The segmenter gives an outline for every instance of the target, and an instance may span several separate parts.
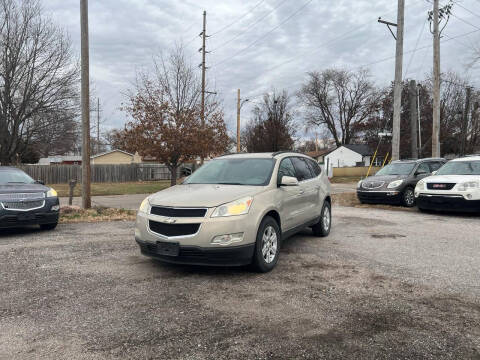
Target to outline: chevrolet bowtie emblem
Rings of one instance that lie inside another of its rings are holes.
[[[165,223],[172,224],[176,222],[176,219],[171,218],[167,218],[162,221]]]

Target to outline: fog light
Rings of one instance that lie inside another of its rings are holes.
[[[211,242],[213,244],[223,245],[224,246],[229,245],[233,243],[237,243],[242,241],[243,239],[243,233],[234,233],[236,234],[231,234],[221,235],[214,237]]]
[[[51,207],[51,211],[59,211],[60,207],[59,205],[55,205]]]
[[[468,194],[466,195],[467,199],[470,199],[468,200],[472,199],[472,194]]]

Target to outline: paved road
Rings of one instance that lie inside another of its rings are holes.
[[[141,256],[133,240],[133,226],[131,222],[61,225],[53,233],[30,230],[0,232],[0,359],[112,359],[116,358],[201,359],[353,359],[366,358],[401,359],[480,359],[480,221],[474,217],[428,215],[405,212],[334,207],[334,228],[328,238],[315,238],[307,231],[284,242],[278,267],[270,274],[254,274],[245,269],[204,268],[164,265]]]
[[[150,194],[136,194],[134,195],[126,195],[104,196],[96,196],[92,197],[92,204],[95,206],[100,206],[116,208],[123,208],[133,210],[137,210],[144,198]],[[337,193],[354,192],[356,187],[356,183],[346,183],[344,184],[332,184],[332,193]],[[73,200],[73,205],[81,206],[81,198],[76,196]],[[62,206],[68,205],[68,198],[60,198],[60,202]]]

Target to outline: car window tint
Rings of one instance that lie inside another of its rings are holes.
[[[301,181],[310,179],[314,177],[314,175],[310,170],[310,169],[307,164],[307,163],[304,159],[297,157],[293,157],[292,160],[294,166],[296,171],[298,181]]]
[[[421,171],[428,173],[430,173],[431,172],[429,167],[427,163],[421,163],[418,167],[416,171],[418,172]]]
[[[430,162],[429,164],[431,171],[432,172],[438,170],[443,164],[444,163],[438,162]]]
[[[306,159],[307,162],[311,170],[312,173],[313,171],[314,177],[315,177],[319,176],[321,172],[321,168],[320,167],[316,161],[310,159]]]
[[[286,158],[281,161],[278,172],[278,176],[277,178],[279,183],[280,183],[283,176],[288,176],[297,178],[296,172],[292,162],[290,158]]]

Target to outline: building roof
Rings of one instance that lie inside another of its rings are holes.
[[[360,154],[363,156],[369,156],[373,155],[374,152],[372,150],[367,144],[347,144],[342,146],[348,148],[348,149]]]
[[[132,157],[135,155],[130,153],[129,153],[125,151],[117,149],[116,149],[102,153],[91,156],[91,158],[95,158],[110,154],[110,153],[119,152],[120,152]]]
[[[307,152],[304,154],[313,158],[314,158],[325,155],[329,153],[335,149],[322,149],[322,150]]]

